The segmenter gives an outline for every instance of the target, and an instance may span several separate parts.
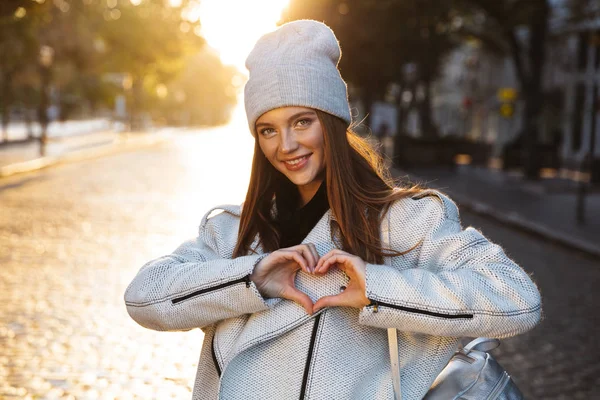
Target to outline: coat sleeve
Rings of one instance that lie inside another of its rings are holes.
[[[539,291],[526,272],[505,255],[501,247],[488,241],[481,233],[472,228],[462,230],[456,205],[443,195],[438,194],[417,200],[420,204],[417,210],[425,226],[420,247],[414,250],[419,252],[415,267],[402,269],[389,265],[366,264],[366,293],[372,304],[361,309],[359,323],[383,328],[394,327],[400,330],[441,336],[466,337],[510,337],[524,332],[534,327],[541,319],[541,300]],[[394,247],[394,236],[402,227],[394,226],[394,218],[390,217],[390,242]]]
[[[129,315],[139,324],[149,329],[174,331],[205,327],[221,320],[266,310],[275,304],[279,299],[263,299],[253,282],[248,279],[254,267],[264,255],[252,255],[235,258],[225,257],[219,251],[218,244],[223,242],[221,231],[228,228],[219,228],[219,224],[213,220],[225,219],[228,217],[219,215],[209,220],[205,217],[201,226],[199,236],[182,244],[171,254],[149,262],[142,267],[125,291],[125,302]]]

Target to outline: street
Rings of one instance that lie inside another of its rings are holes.
[[[212,206],[225,203],[240,203],[244,198],[250,167],[252,139],[242,123],[235,128],[227,127],[186,134],[175,140],[134,152],[65,165],[0,181],[0,358],[0,398],[63,399],[185,399],[190,397],[202,339],[201,330],[179,333],[153,332],[138,326],[127,315],[123,301],[124,290],[137,271],[146,261],[171,252],[184,240],[195,235],[200,218]],[[494,353],[512,375],[528,399],[590,399],[594,389],[600,387],[600,329],[598,316],[600,272],[598,261],[464,212],[463,223],[481,229],[490,239],[504,246],[507,253],[532,274],[543,294],[545,319],[530,333],[504,341]]]

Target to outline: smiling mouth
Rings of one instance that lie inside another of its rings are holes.
[[[306,160],[311,156],[311,154],[307,154],[293,159],[291,160],[282,160],[283,163],[290,166],[296,166],[302,163]]]
[[[292,172],[297,171],[303,170],[308,164],[309,159],[312,155],[312,153],[311,153],[289,160],[281,160],[281,161],[287,170]]]

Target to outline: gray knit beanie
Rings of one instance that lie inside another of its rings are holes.
[[[261,37],[257,42],[246,60],[246,66],[249,71],[249,78],[244,91],[246,112],[250,130],[254,136],[256,120],[263,114],[273,109],[288,106],[301,106],[320,110],[338,117],[350,124],[351,118],[346,85],[337,68],[341,55],[339,44],[332,30],[323,23],[311,20],[299,20],[282,25],[276,30]]]

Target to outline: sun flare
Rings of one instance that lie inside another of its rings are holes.
[[[209,45],[218,51],[223,62],[235,66],[242,72],[246,72],[244,64],[246,57],[259,37],[266,33],[275,29],[283,11],[288,4],[288,0],[202,0],[199,6],[199,14],[202,26],[202,33]]]

